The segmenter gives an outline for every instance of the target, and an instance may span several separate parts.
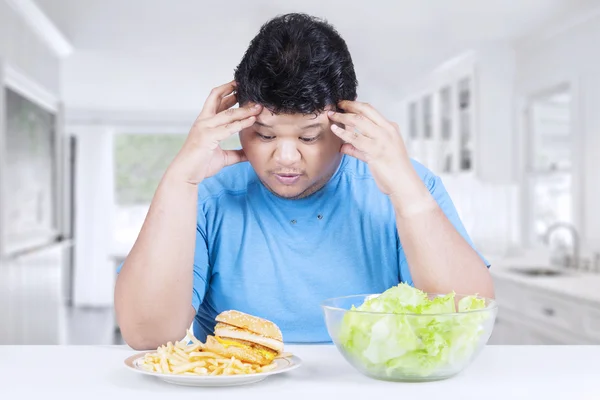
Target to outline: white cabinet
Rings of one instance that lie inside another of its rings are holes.
[[[600,305],[596,306],[572,299],[555,292],[546,291],[537,287],[502,277],[495,276],[496,296],[499,309],[496,325],[489,344],[526,345],[590,344],[600,344]]]
[[[408,145],[411,156],[438,173],[442,174],[467,173],[473,171],[474,139],[473,135],[474,127],[473,95],[474,73],[471,69],[465,71],[456,77],[452,76],[433,85],[422,93],[408,99],[406,104],[408,119]]]
[[[64,255],[69,249],[65,244],[56,244],[22,256],[0,263],[0,322],[0,345],[36,344],[43,345],[50,345],[63,344],[65,340],[65,303],[63,287],[64,263]]]
[[[514,118],[515,100],[513,91],[515,71],[514,51],[508,45],[489,45],[484,48],[463,54],[455,59],[449,60],[412,87],[401,103],[406,116],[407,144],[410,155],[437,173],[446,175],[471,174],[484,181],[492,183],[512,183],[515,178]]]
[[[501,310],[499,310],[493,332],[488,343],[493,344],[513,345],[522,344],[526,341],[524,337],[528,331],[522,328],[518,321],[507,318]]]

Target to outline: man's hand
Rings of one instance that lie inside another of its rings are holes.
[[[263,110],[259,104],[249,108],[232,108],[237,102],[235,91],[236,83],[232,81],[224,85],[214,88],[208,97],[200,114],[194,123],[183,146],[170,167],[174,174],[189,183],[196,184],[218,172],[223,168],[246,160],[243,150],[224,150],[218,145],[221,141],[242,130],[254,124],[257,115]]]
[[[346,142],[341,148],[341,152],[359,159],[367,163],[379,188],[384,194],[391,196],[400,190],[402,183],[400,178],[412,170],[409,158],[397,124],[386,119],[369,104],[352,101],[342,101],[338,105],[346,113],[328,112],[329,118],[333,121],[332,130],[336,135]],[[342,125],[346,128],[341,128],[338,124]]]

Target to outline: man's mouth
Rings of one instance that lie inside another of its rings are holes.
[[[292,185],[298,181],[301,175],[300,174],[286,173],[275,173],[274,175],[277,180],[281,183],[285,185]]]

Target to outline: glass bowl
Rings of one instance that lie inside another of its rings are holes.
[[[337,348],[348,362],[361,373],[372,378],[390,381],[429,381],[447,379],[459,373],[470,365],[487,343],[493,330],[497,313],[497,303],[492,299],[476,297],[485,301],[485,307],[477,310],[449,313],[426,314],[369,312],[353,310],[367,300],[378,295],[356,295],[325,300],[322,304],[327,330]],[[466,296],[455,295],[456,304]],[[427,294],[430,299],[445,295],[437,294]]]

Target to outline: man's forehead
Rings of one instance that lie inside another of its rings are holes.
[[[284,127],[285,126],[306,129],[322,126],[328,123],[328,118],[326,112],[304,115],[306,114],[275,114],[270,111],[265,109],[257,116],[256,125],[268,128]]]

